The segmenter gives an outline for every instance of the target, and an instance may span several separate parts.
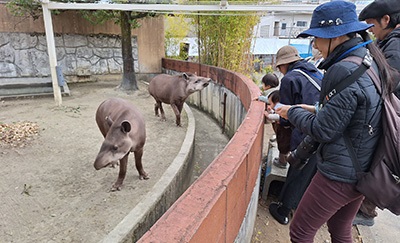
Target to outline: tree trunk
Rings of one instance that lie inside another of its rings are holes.
[[[132,53],[132,42],[131,31],[130,16],[131,12],[125,11],[121,11],[120,17],[121,19],[121,39],[122,47],[123,69],[123,78],[120,87],[123,90],[138,90],[138,87],[135,74],[134,65],[134,61]]]

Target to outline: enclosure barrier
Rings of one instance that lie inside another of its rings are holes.
[[[182,72],[192,72],[202,76],[211,78],[216,84],[233,93],[240,101],[245,114],[236,131],[232,131],[235,124],[230,124],[227,131],[233,135],[226,147],[214,160],[202,174],[149,230],[137,242],[249,242],[252,234],[256,215],[259,191],[259,180],[262,151],[264,125],[263,121],[264,103],[251,100],[260,94],[260,90],[251,79],[241,74],[220,68],[177,60],[163,59],[161,64],[164,69]],[[230,104],[218,104],[211,102],[205,97],[201,97],[201,106],[207,110],[207,105],[218,107]],[[219,112],[225,109],[217,108],[218,112],[214,111],[212,115],[218,120],[224,115]],[[224,97],[220,97],[221,103],[228,102]],[[234,109],[229,113],[236,114],[235,110],[240,112],[241,109]]]

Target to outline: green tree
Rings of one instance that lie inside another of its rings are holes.
[[[259,16],[253,12],[230,12],[227,14],[222,15],[214,12],[215,15],[197,16],[195,22],[197,22],[200,51],[200,63],[222,67],[230,70],[246,74],[250,73],[252,69],[252,57],[250,52],[254,26],[259,22]]]
[[[189,32],[191,23],[188,18],[184,15],[180,14],[176,14],[172,16],[166,16],[165,19],[165,56],[178,59],[186,59],[188,56],[183,56],[180,52],[180,45],[186,36],[187,37]],[[173,54],[169,56],[168,50]],[[177,53],[179,55],[173,55]]]
[[[138,20],[145,17],[154,17],[156,14],[145,12],[118,11],[90,10],[92,11],[82,10],[81,12],[84,18],[85,18],[93,24],[101,24],[106,21],[111,20],[120,25],[121,29],[121,38],[123,65],[123,77],[119,88],[123,90],[138,90],[137,82],[134,67],[134,59],[132,53],[132,49],[131,30],[140,27],[139,21]],[[35,0],[12,0],[6,4],[8,9],[9,9],[10,13],[16,16],[22,16],[31,17],[35,20],[39,18],[42,14],[41,3]],[[118,2],[130,3],[130,0],[121,0]],[[78,1],[77,2],[96,2],[92,0],[88,1]],[[67,0],[63,0],[59,2],[71,2]]]
[[[232,15],[220,16],[200,16],[199,24],[200,54],[200,62],[207,64],[222,67],[231,70],[243,73],[249,73],[252,65],[251,60],[252,60],[250,51],[251,47],[251,43],[253,36],[253,29],[259,19],[258,16],[249,14],[250,15],[240,15],[236,16]]]

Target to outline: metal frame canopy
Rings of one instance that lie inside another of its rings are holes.
[[[311,13],[318,4],[290,4],[278,5],[265,3],[254,5],[245,5],[241,4],[237,5],[230,5],[227,0],[221,0],[219,4],[211,5],[193,5],[171,4],[125,4],[103,3],[67,3],[53,2],[49,0],[41,0],[46,37],[52,81],[53,91],[56,105],[60,106],[62,103],[62,98],[60,86],[58,85],[56,68],[57,62],[53,27],[51,15],[51,10],[58,10],[62,9],[67,10],[114,10],[125,11],[148,12],[196,12],[196,14],[202,14],[198,12],[219,12],[222,14],[234,11],[241,12],[245,11],[250,12],[296,12]]]
[[[59,9],[82,10],[109,10],[132,11],[137,11],[141,12],[146,11],[168,11],[170,12],[187,11],[197,12],[202,11],[220,11],[224,12],[231,11],[252,11],[275,12],[312,12],[318,4],[273,4],[269,3],[253,4],[237,4],[233,5],[228,4],[228,1],[222,0],[217,4],[210,5],[194,4],[187,5],[177,4],[168,4],[132,3],[128,4],[106,3],[70,3],[52,2],[48,0],[42,0],[42,4],[47,4],[48,9],[52,10]]]

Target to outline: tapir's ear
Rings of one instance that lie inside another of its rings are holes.
[[[182,75],[184,79],[185,78],[187,81],[189,78],[189,77],[187,73],[183,73]]]
[[[113,120],[108,116],[106,116],[105,119],[108,125],[111,127],[113,123]]]
[[[121,125],[121,130],[123,133],[127,133],[130,132],[131,128],[131,124],[127,121],[126,120],[122,122]]]

